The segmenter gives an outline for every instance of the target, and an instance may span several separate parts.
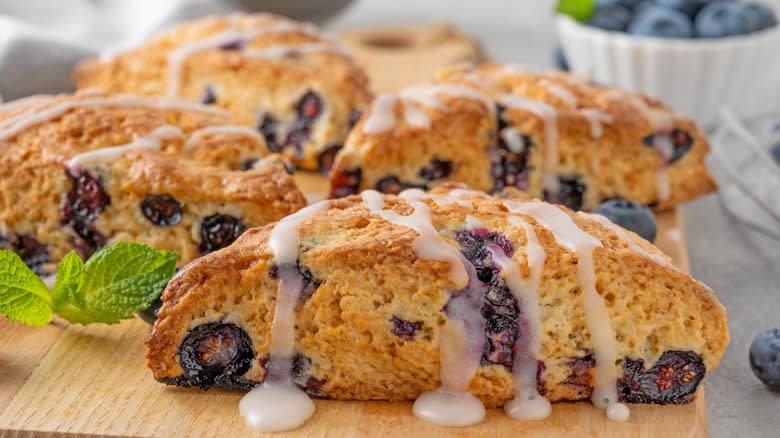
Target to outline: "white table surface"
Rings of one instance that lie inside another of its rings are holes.
[[[710,433],[712,437],[780,437],[780,393],[771,393],[753,375],[748,364],[748,350],[751,340],[757,333],[770,328],[780,328],[780,243],[753,231],[728,215],[716,195],[708,195],[684,207],[693,276],[711,286],[728,310],[730,319],[731,342],[719,367],[709,376],[706,384]],[[502,0],[480,1],[444,0],[360,0],[327,25],[330,29],[343,30],[382,25],[425,24],[444,21],[453,23],[464,32],[480,39],[494,60],[543,67],[551,65],[555,38],[552,13],[554,0]]]

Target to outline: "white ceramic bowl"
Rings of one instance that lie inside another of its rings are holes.
[[[584,25],[566,16],[557,16],[556,21],[558,36],[572,71],[603,83],[642,92],[659,99],[677,111],[691,117],[704,126],[714,126],[718,120],[718,111],[725,104],[743,119],[780,108],[780,27],[748,35],[718,39],[699,39],[677,40],[641,37],[618,32],[612,32]]]

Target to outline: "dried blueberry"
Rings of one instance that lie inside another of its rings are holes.
[[[421,168],[418,174],[419,177],[429,181],[432,181],[445,178],[451,173],[452,167],[451,161],[434,158],[425,167]]]
[[[0,248],[8,249],[16,253],[24,262],[28,267],[38,274],[43,274],[43,266],[49,261],[49,257],[47,245],[43,244],[38,241],[30,234],[20,234],[10,233],[4,238],[0,237]]]
[[[208,323],[196,327],[188,333],[179,348],[179,362],[185,373],[184,381],[178,383],[187,386],[198,386],[203,389],[207,389],[212,386],[229,386],[248,370],[255,355],[249,335],[241,328],[236,325],[228,323]]]
[[[72,188],[67,194],[61,209],[61,219],[62,223],[71,227],[76,234],[73,243],[81,257],[87,258],[94,252],[106,244],[107,239],[95,230],[92,224],[110,202],[110,198],[103,189],[102,182],[85,170],[80,170],[74,175],[70,170],[65,171],[71,182]]]
[[[294,150],[296,158],[301,158],[304,145],[310,140],[310,122],[303,119],[299,119],[292,125],[285,138],[285,148],[292,146]]]
[[[217,100],[216,95],[215,88],[211,85],[207,85],[204,90],[201,98],[201,102],[206,105],[215,104]]]
[[[706,371],[701,358],[698,354],[688,351],[665,351],[651,369],[644,369],[644,361],[625,358],[623,363],[624,373],[623,378],[619,380],[618,387],[622,400],[631,403],[679,404],[690,402],[699,384],[704,377]]]
[[[242,234],[245,229],[243,222],[236,217],[219,213],[217,213],[206,217],[202,220],[199,234],[201,239],[200,248],[201,252],[206,253],[223,248],[231,244]]]
[[[219,50],[228,51],[239,50],[243,49],[247,41],[242,38],[238,38],[233,40],[226,42],[218,46]]]
[[[265,138],[269,151],[274,152],[279,152],[282,150],[282,146],[277,140],[277,128],[278,122],[276,118],[269,113],[264,113],[257,127],[258,132]]]
[[[390,176],[380,179],[376,184],[376,190],[381,193],[392,194],[398,194],[404,190],[404,184],[400,182],[399,178],[395,176]]]
[[[348,127],[350,130],[356,125],[360,118],[362,114],[362,112],[361,111],[356,109],[352,109],[349,114],[348,123]]]
[[[324,174],[328,173],[332,167],[335,161],[337,153],[342,149],[342,145],[331,145],[321,151],[317,159],[320,172]]]
[[[356,168],[349,170],[345,170],[335,176],[332,183],[330,197],[333,198],[339,198],[359,193],[362,177],[362,168]]]
[[[529,169],[528,162],[533,144],[529,136],[518,133],[516,129],[508,125],[503,116],[506,107],[498,104],[496,108],[498,130],[497,135],[497,144],[487,152],[490,159],[490,174],[494,181],[493,192],[502,191],[506,187],[513,187],[523,190],[528,190],[528,173]]]
[[[422,321],[410,321],[399,318],[397,316],[393,315],[390,320],[393,326],[391,332],[395,335],[405,340],[414,340],[416,334],[422,327]]]
[[[586,185],[582,182],[580,177],[576,175],[559,175],[558,177],[560,186],[559,193],[554,194],[544,191],[544,198],[549,202],[561,204],[573,210],[580,210],[583,205],[583,197],[586,190]]]
[[[310,91],[301,97],[296,107],[297,114],[300,119],[310,122],[317,118],[320,114],[322,109],[321,99],[314,93]]]
[[[322,386],[326,383],[326,379],[317,379],[311,375],[311,369],[312,365],[310,359],[300,353],[296,353],[293,357],[292,362],[292,371],[291,371],[293,382],[301,389],[312,396],[321,398],[328,397],[322,391]]]
[[[180,203],[172,196],[168,194],[163,194],[159,195],[150,195],[143,200],[140,205],[143,215],[152,223],[159,226],[172,226],[180,223],[182,216],[182,211]]]

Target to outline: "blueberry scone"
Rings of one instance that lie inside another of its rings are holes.
[[[72,248],[85,257],[113,240],[132,240],[179,252],[182,265],[200,255],[229,245],[247,228],[275,221],[303,207],[305,201],[285,167],[282,156],[269,154],[263,138],[251,128],[236,124],[232,116],[219,109],[189,102],[119,96],[108,97],[95,91],[73,95],[38,96],[0,105],[0,246],[16,251],[27,264],[42,274],[51,272],[50,262],[56,262]]]
[[[444,180],[460,181],[485,192],[495,192],[507,187],[516,187],[537,197],[575,209],[592,210],[605,199],[622,198],[665,209],[713,190],[715,185],[704,164],[709,147],[706,137],[691,120],[676,114],[658,102],[639,94],[601,86],[572,75],[560,73],[533,73],[516,68],[493,65],[476,67],[459,66],[442,72],[433,84],[408,88],[398,93],[378,96],[352,131],[331,172],[331,196],[338,197],[370,189],[394,194],[405,188],[426,188]]]
[[[729,339],[725,310],[708,287],[675,268],[659,249],[602,217],[522,197],[502,199],[446,183],[427,193],[413,188],[395,196],[374,191],[314,204],[274,224],[249,230],[231,246],[200,258],[178,273],[163,292],[163,304],[152,333],[146,339],[148,363],[158,381],[186,387],[248,389],[263,382],[291,382],[311,396],[350,400],[417,400],[414,411],[423,416],[462,402],[479,406],[504,406],[509,414],[523,419],[542,416],[549,411],[549,402],[588,400],[617,416],[627,410],[621,402],[671,404],[690,402],[706,373],[716,368]]]
[[[328,169],[337,150],[342,146],[351,125],[370,100],[367,77],[351,58],[333,41],[319,32],[315,26],[268,14],[234,14],[226,16],[206,18],[182,24],[131,50],[84,61],[74,71],[74,80],[79,88],[98,87],[110,93],[125,93],[188,98],[223,108],[237,116],[242,123],[254,127],[264,136],[271,151],[283,153],[300,167],[309,170]]]

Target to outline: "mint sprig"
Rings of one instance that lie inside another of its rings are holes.
[[[578,21],[583,22],[589,19],[593,15],[595,8],[595,0],[559,0],[556,9],[556,13],[567,15]]]
[[[174,274],[178,255],[172,252],[154,249],[146,245],[129,242],[120,242],[95,253],[86,263],[74,252],[68,253],[58,265],[56,283],[50,292],[40,278],[24,264],[20,257],[11,251],[0,250],[0,314],[7,316],[12,321],[39,327],[50,322],[55,313],[72,323],[86,324],[95,323],[115,323],[122,319],[131,318],[134,313],[146,309],[160,294],[162,290]]]

